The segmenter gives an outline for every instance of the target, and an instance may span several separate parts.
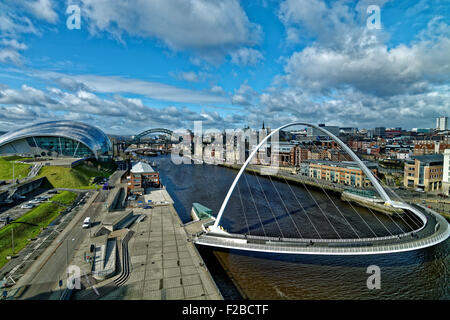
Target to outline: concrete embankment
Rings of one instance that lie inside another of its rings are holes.
[[[276,173],[278,174],[271,175],[272,178],[283,182],[287,181],[290,183],[303,187],[307,186],[322,191],[326,190],[328,192],[334,193],[335,195],[340,196],[343,201],[350,201],[362,207],[371,209],[384,214],[393,215],[403,214],[401,209],[396,209],[391,207],[385,206],[381,199],[374,199],[356,195],[355,195],[345,191],[347,190],[338,184],[324,184],[308,179],[304,179],[297,175],[291,175],[292,169],[290,168],[279,168],[280,172],[286,172],[286,174]],[[218,164],[220,166],[240,171],[241,165],[231,164]],[[256,168],[249,165],[245,170],[262,176],[260,168]]]

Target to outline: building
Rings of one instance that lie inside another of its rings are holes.
[[[370,186],[371,184],[370,180],[365,175],[360,167],[354,161],[347,161],[339,162],[318,160],[320,161],[310,161],[309,168],[309,177],[328,181],[340,184],[361,188]],[[375,176],[377,175],[377,165],[378,164],[364,161],[365,165],[372,171]]]
[[[446,149],[444,153],[443,164],[443,176],[442,185],[443,193],[449,196],[450,190],[450,149]]]
[[[132,194],[138,194],[143,195],[146,187],[158,187],[160,184],[159,173],[155,171],[150,165],[145,162],[139,162],[133,165],[131,171],[130,169],[130,174],[127,178],[128,186],[128,192]]]
[[[328,137],[327,135],[318,129],[312,127],[308,127],[307,130],[307,136],[310,137],[315,136],[319,136]],[[340,129],[338,126],[325,126],[325,124],[319,124],[318,126],[328,131],[334,135],[339,137]]]
[[[284,166],[290,166],[291,164],[291,150],[296,146],[292,144],[287,142],[281,142],[281,141],[276,144],[271,144],[271,163],[275,165]]]
[[[308,159],[308,149],[300,147],[301,146],[296,146],[291,149],[290,156],[291,165],[294,166],[299,167],[302,162]]]
[[[4,135],[0,136],[0,155],[20,155],[38,158],[39,157],[62,157],[85,158],[94,158],[98,159],[112,154],[112,145],[106,134],[99,129],[93,126],[84,123],[64,120],[65,121],[53,121],[35,124],[17,130],[11,131]]]
[[[431,191],[438,190],[442,187],[443,173],[443,155],[438,154],[436,155],[431,155],[415,156],[405,162],[404,171],[404,187],[419,188],[425,191]]]
[[[448,130],[448,117],[442,116],[437,118],[436,119],[436,129],[442,131]]]
[[[415,141],[413,152],[413,154],[418,156],[422,155],[443,154],[446,149],[450,148],[450,143],[446,143],[445,141],[441,141],[421,140],[417,140],[419,141]]]
[[[383,137],[387,136],[386,135],[386,128],[384,127],[376,127],[374,130],[374,136]]]

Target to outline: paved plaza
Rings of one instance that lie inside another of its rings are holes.
[[[134,225],[129,229],[135,232],[128,244],[131,264],[131,273],[129,279],[123,286],[104,296],[103,299],[171,300],[188,299],[211,299],[216,300],[222,298],[215,284],[198,253],[193,243],[189,241],[188,237],[178,216],[172,205],[160,206],[151,209],[135,209],[135,214],[145,214],[145,219]]]

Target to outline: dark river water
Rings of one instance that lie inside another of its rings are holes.
[[[255,253],[233,250],[223,250],[207,248],[199,248],[209,269],[223,267],[240,291],[241,297],[252,299],[450,299],[450,269],[449,240],[437,246],[405,253],[359,256],[334,256]],[[256,235],[314,238],[351,238],[392,235],[417,228],[417,222],[409,219],[393,219],[344,202],[334,195],[259,176],[248,173],[242,176],[227,206],[220,224],[228,231]],[[190,222],[190,212],[193,202],[197,202],[213,210],[217,214],[237,171],[222,167],[204,164],[175,165],[167,155],[148,159],[156,162],[162,181],[175,202],[174,206],[183,222]],[[369,276],[366,269],[373,264],[380,268],[381,288],[369,290],[366,283]],[[225,298],[231,299],[239,297],[225,283],[221,285],[222,278],[218,276],[216,280]],[[217,261],[211,263],[211,257],[215,257]]]

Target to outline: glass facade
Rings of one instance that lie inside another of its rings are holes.
[[[98,128],[81,122],[63,120],[61,121],[53,121],[35,124],[23,128],[18,130],[12,131],[0,136],[0,154],[5,153],[14,153],[27,154],[31,153],[40,156],[60,156],[83,157],[89,157],[93,156],[97,158],[102,155],[109,155],[112,151],[112,145],[106,134]]]
[[[56,156],[85,157],[91,157],[95,156],[89,148],[83,144],[79,142],[72,139],[61,137],[30,137],[26,139],[30,147],[38,148],[39,156]]]

